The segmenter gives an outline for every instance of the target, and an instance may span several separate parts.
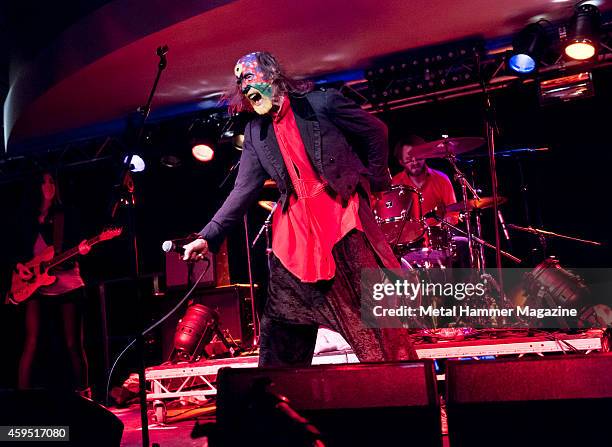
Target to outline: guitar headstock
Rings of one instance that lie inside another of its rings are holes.
[[[112,239],[119,236],[122,233],[123,229],[122,227],[117,227],[114,226],[106,228],[100,233],[99,237],[100,241],[104,241]]]

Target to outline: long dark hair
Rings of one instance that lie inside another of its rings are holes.
[[[32,176],[30,181],[25,185],[21,203],[21,213],[22,217],[36,220],[40,213],[43,200],[42,186],[46,175],[50,176],[53,180],[55,187],[55,194],[51,206],[48,211],[48,216],[52,216],[56,212],[63,210],[63,204],[61,199],[60,188],[57,174],[47,170],[37,172]]]
[[[309,81],[293,79],[286,73],[276,58],[270,52],[256,52],[257,61],[267,78],[272,80],[273,92],[273,96],[277,97],[285,94],[300,95],[304,95],[313,89],[313,83]],[[252,112],[253,110],[251,105],[241,92],[240,86],[234,80],[232,86],[224,93],[222,100],[228,100],[228,109],[231,114],[241,112]]]

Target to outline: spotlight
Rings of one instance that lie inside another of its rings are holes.
[[[225,134],[229,131],[234,131],[224,121],[224,116],[220,113],[214,113],[202,118],[198,118],[190,125],[188,130],[189,138],[189,143],[193,157],[198,161],[204,163],[211,161],[214,157],[214,153],[223,139]]]
[[[198,144],[192,147],[192,153],[195,159],[203,163],[208,162],[212,160],[214,156],[214,150],[210,145],[206,144]]]
[[[520,53],[522,54],[515,54],[511,56],[509,62],[510,68],[514,71],[518,73],[525,74],[529,73],[535,70],[536,66],[535,60],[530,56],[526,54]]]
[[[127,164],[129,159],[129,167],[131,172],[140,172],[144,171],[146,166],[144,160],[137,154],[130,154],[132,155],[127,155],[124,159],[124,163]]]
[[[575,12],[570,25],[569,37],[564,50],[566,55],[572,59],[579,60],[586,60],[592,58],[596,53],[598,42],[598,37],[600,22],[600,14],[599,10],[595,5],[587,3],[588,4],[581,4],[576,7]]]
[[[548,39],[545,29],[538,23],[533,23],[524,28],[515,38],[513,42],[513,53],[508,62],[510,69],[519,74],[527,74],[533,72],[536,68],[541,57],[548,44]]]
[[[174,339],[174,345],[173,358],[174,362],[182,360],[192,360],[201,353],[204,348],[211,342],[217,330],[219,317],[218,312],[210,308],[200,304],[195,304],[190,306],[176,328]]]

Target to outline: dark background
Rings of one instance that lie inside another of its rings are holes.
[[[596,97],[552,106],[540,107],[535,82],[492,93],[499,130],[497,151],[525,147],[549,147],[547,153],[512,159],[499,159],[498,166],[500,193],[510,199],[501,209],[507,222],[525,226],[529,224],[549,230],[603,242],[604,246],[599,248],[561,240],[549,240],[547,254],[556,256],[564,267],[612,267],[610,249],[610,168],[612,144],[610,140],[610,102],[612,98],[610,70],[599,70],[594,75]],[[163,240],[200,230],[224,200],[232,182],[222,189],[218,186],[239,154],[228,142],[218,146],[213,161],[207,164],[199,164],[189,155],[192,135],[188,132],[194,116],[185,116],[147,126],[147,143],[142,151],[148,168],[135,176],[137,204],[137,225],[142,264],[144,304],[135,303],[135,292],[121,279],[130,276],[129,241],[124,237],[96,246],[80,263],[88,284],[86,336],[93,381],[99,386],[105,381],[103,364],[98,285],[102,282],[115,284],[107,288],[108,320],[112,359],[137,330],[137,316],[141,311],[147,324],[154,321],[181,298],[178,293],[169,293],[162,297],[152,296],[151,275],[163,273],[164,265],[160,245]],[[403,134],[415,133],[429,140],[440,138],[443,133],[452,136],[484,136],[482,95],[474,95],[378,114],[389,125],[391,145]],[[83,220],[83,239],[97,232],[109,221],[109,206],[117,196],[114,186],[119,172],[119,156],[110,156],[102,161],[57,169],[65,204],[79,209]],[[22,313],[19,308],[3,305],[0,325],[4,366],[0,373],[0,386],[14,386],[17,360],[21,347]],[[0,206],[3,211],[2,233],[6,239],[20,229],[7,224],[21,201],[25,183],[32,182],[32,175],[14,175],[0,179]],[[229,237],[230,274],[233,283],[248,281],[242,228],[237,228]],[[533,236],[512,232],[512,253],[525,259],[524,265],[534,266],[541,257],[537,240]],[[486,195],[490,195],[488,162],[485,156],[472,164],[463,165]],[[57,361],[62,353],[51,348],[43,359],[50,373],[45,380],[62,378],[64,361]],[[147,345],[147,362],[153,364],[161,363],[162,333],[154,332]],[[265,254],[262,240],[253,252],[257,282],[265,279]],[[255,236],[267,213],[255,206],[249,214],[251,238]],[[171,152],[181,156],[183,165],[172,170],[159,165],[159,156]],[[132,352],[121,361],[114,382],[121,382],[134,363]],[[484,211],[483,222],[486,238],[493,241],[492,212]],[[529,212],[527,217],[521,189],[520,168],[524,174]],[[449,166],[443,160],[434,160],[429,164],[450,174]],[[112,142],[104,154],[119,154],[118,143]],[[397,163],[391,160],[393,174],[399,170]],[[266,192],[267,198],[274,199],[274,192]],[[101,140],[83,144],[102,145]],[[2,259],[5,266],[15,261]],[[41,166],[52,170],[57,166]]]

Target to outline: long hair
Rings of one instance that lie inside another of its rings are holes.
[[[35,173],[25,186],[22,197],[20,214],[27,219],[37,219],[39,215],[43,201],[42,186],[46,174],[52,177],[55,185],[55,194],[51,206],[48,211],[49,216],[58,211],[63,211],[63,206],[57,174],[45,169],[44,171]]]
[[[273,92],[273,96],[278,97],[286,94],[299,95],[303,95],[309,92],[313,89],[313,83],[310,81],[299,80],[291,78],[284,70],[276,58],[270,52],[256,52],[257,62],[264,73],[266,78],[272,80]],[[232,86],[223,94],[222,101],[227,100],[230,114],[242,112],[253,112],[252,106],[242,93],[239,84],[234,80]]]

